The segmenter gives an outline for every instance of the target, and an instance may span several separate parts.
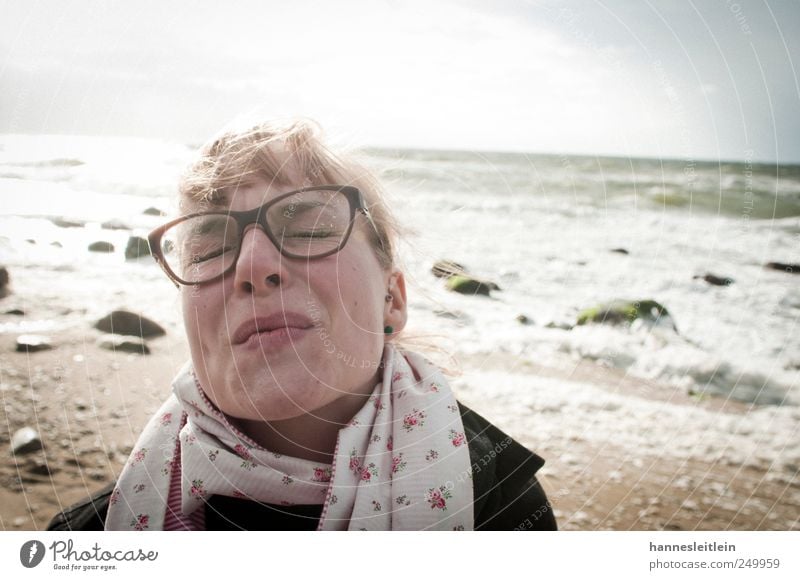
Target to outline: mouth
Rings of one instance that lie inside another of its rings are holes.
[[[298,313],[285,312],[263,317],[259,317],[248,321],[239,326],[233,335],[232,340],[233,345],[255,344],[265,340],[275,342],[300,337],[308,330],[313,327],[312,321],[307,317]]]

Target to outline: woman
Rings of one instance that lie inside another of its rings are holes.
[[[266,124],[249,131],[227,133],[205,148],[182,180],[180,190],[182,217],[156,229],[149,237],[154,256],[180,291],[191,358],[173,381],[171,397],[146,426],[115,486],[57,517],[50,529],[100,528],[130,530],[268,529],[372,530],[556,529],[552,511],[534,474],[544,462],[456,401],[442,373],[423,356],[400,348],[396,342],[407,321],[407,297],[403,273],[396,265],[394,251],[395,228],[374,180],[362,168],[326,149],[309,122]]]

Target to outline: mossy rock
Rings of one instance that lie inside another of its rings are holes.
[[[622,324],[629,324],[637,319],[641,319],[652,322],[660,322],[668,320],[674,329],[674,323],[670,314],[664,306],[653,300],[628,301],[622,300],[617,300],[582,310],[578,315],[577,325],[583,325],[589,323]]]
[[[490,291],[492,288],[492,284],[466,276],[455,275],[447,278],[446,287],[448,290],[467,295],[479,295],[490,296]]]

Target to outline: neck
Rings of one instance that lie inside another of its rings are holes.
[[[242,431],[267,450],[289,456],[328,464],[332,463],[339,432],[364,405],[374,389],[374,384],[366,394],[352,394],[341,397],[332,403],[311,413],[307,413],[290,419],[269,422],[246,420],[239,420],[239,426]]]

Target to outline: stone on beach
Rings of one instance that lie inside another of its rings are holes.
[[[78,228],[82,227],[86,224],[83,222],[73,220],[62,217],[53,217],[49,219],[52,223],[58,227],[67,228]]]
[[[695,279],[701,279],[705,281],[710,285],[723,286],[728,286],[734,283],[734,281],[732,278],[724,277],[717,276],[711,273],[708,273],[704,275],[697,275],[692,278]]]
[[[467,295],[477,295],[490,296],[490,291],[492,288],[490,284],[467,276],[455,275],[448,278],[446,284],[446,288],[451,291]]]
[[[92,252],[113,253],[115,248],[112,243],[104,241],[96,241],[88,246],[88,250]]]
[[[53,347],[49,337],[39,335],[29,334],[27,335],[21,335],[17,338],[16,345],[16,352],[34,352],[52,349]]]
[[[126,260],[133,260],[141,257],[150,255],[150,250],[148,241],[146,239],[136,236],[131,236],[128,240],[125,252]]]
[[[145,215],[158,216],[164,216],[167,214],[166,213],[159,209],[154,207],[149,207],[143,211],[144,216]]]
[[[10,292],[10,276],[8,270],[4,267],[0,267],[0,298],[7,296]]]
[[[150,354],[150,349],[144,341],[112,335],[113,336],[105,336],[100,338],[97,343],[99,347],[114,351],[125,352],[140,354]]]
[[[21,455],[31,453],[42,449],[42,442],[39,433],[34,429],[30,427],[23,427],[14,433],[11,440],[11,452],[15,455]]]
[[[166,335],[165,330],[157,323],[147,318],[135,313],[123,310],[116,310],[96,322],[93,328],[109,333],[125,335],[136,336],[143,338],[149,338]]]
[[[781,271],[783,271],[787,273],[800,274],[800,264],[795,264],[776,262],[767,262],[764,267],[770,269]]]
[[[659,303],[653,300],[630,301],[626,300],[615,300],[610,302],[582,310],[579,314],[577,320],[577,325],[583,325],[589,323],[600,323],[616,325],[623,324],[629,324],[638,319],[658,324],[666,324],[677,331],[675,323],[667,309]]]
[[[129,225],[117,218],[112,219],[102,223],[101,226],[102,229],[115,230],[127,230],[131,229]]]

